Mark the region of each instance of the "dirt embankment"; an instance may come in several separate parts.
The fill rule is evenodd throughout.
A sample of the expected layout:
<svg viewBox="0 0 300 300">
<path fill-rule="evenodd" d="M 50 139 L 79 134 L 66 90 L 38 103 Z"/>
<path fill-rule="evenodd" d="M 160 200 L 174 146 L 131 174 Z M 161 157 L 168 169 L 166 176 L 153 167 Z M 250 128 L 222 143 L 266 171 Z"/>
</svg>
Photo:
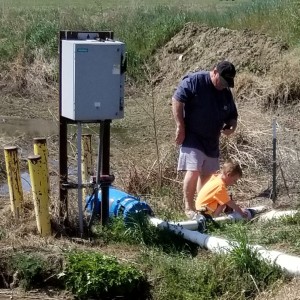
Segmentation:
<svg viewBox="0 0 300 300">
<path fill-rule="evenodd" d="M 253 74 L 262 75 L 267 74 L 273 66 L 281 61 L 283 55 L 287 52 L 288 46 L 280 41 L 277 41 L 263 34 L 255 33 L 249 30 L 238 31 L 225 28 L 214 28 L 188 23 L 182 30 L 182 31 L 172 38 L 157 54 L 157 61 L 160 67 L 160 74 L 161 82 L 168 86 L 174 85 L 174 80 L 178 80 L 185 73 L 198 70 L 209 70 L 219 61 L 225 59 L 231 61 L 236 67 L 238 73 L 249 72 Z"/>
<path fill-rule="evenodd" d="M 296 119 L 299 112 L 300 82 L 298 75 L 300 71 L 300 63 L 298 57 L 298 50 L 289 49 L 285 43 L 263 34 L 247 30 L 240 31 L 223 28 L 211 28 L 197 24 L 189 23 L 161 49 L 157 52 L 155 59 L 159 70 L 153 80 L 155 91 L 163 100 L 162 106 L 171 99 L 172 94 L 178 83 L 185 73 L 201 70 L 210 70 L 219 61 L 225 59 L 234 63 L 237 70 L 237 75 L 233 92 L 239 110 L 240 120 L 237 133 L 232 138 L 222 141 L 222 149 L 223 157 L 229 155 L 239 160 L 246 170 L 245 184 L 245 191 L 256 193 L 260 190 L 270 188 L 272 151 L 272 120 L 276 117 L 277 127 L 277 137 L 279 158 L 278 163 L 281 169 L 281 176 L 278 176 L 278 180 L 284 194 L 288 194 L 286 190 L 295 188 L 298 184 L 297 176 L 300 175 L 295 166 L 299 149 L 299 142 L 298 142 L 300 126 Z M 168 127 L 172 122 L 172 115 L 165 112 L 165 117 L 169 118 Z"/>
</svg>

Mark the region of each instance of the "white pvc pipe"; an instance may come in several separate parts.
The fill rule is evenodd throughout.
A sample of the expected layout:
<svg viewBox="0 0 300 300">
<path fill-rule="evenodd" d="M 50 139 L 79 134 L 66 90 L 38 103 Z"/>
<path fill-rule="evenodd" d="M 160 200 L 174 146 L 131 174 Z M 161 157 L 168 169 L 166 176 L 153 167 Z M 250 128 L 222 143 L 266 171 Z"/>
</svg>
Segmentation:
<svg viewBox="0 0 300 300">
<path fill-rule="evenodd" d="M 279 211 L 273 210 L 271 211 L 266 213 L 260 216 L 259 220 L 262 221 L 264 221 L 272 219 L 277 219 L 289 216 L 293 217 L 298 211 L 297 210 L 283 211 Z"/>
<path fill-rule="evenodd" d="M 168 222 L 173 225 L 177 225 L 181 226 L 186 229 L 193 230 L 197 230 L 198 226 L 198 224 L 196 220 L 187 220 L 189 221 L 172 222 Z M 244 219 L 243 218 L 240 214 L 239 215 L 236 211 L 225 216 L 217 217 L 213 219 L 216 221 L 232 221 Z M 268 208 L 265 206 L 260 206 L 256 207 L 248 208 L 255 212 L 255 214 L 265 211 Z"/>
<path fill-rule="evenodd" d="M 199 245 L 200 246 L 217 253 L 228 253 L 233 249 L 234 245 L 238 245 L 238 242 L 231 242 L 225 239 L 211 236 L 194 231 L 186 229 L 181 226 L 171 224 L 168 222 L 155 218 L 150 218 L 150 222 L 154 225 L 160 228 L 167 228 L 173 231 L 173 232 L 182 234 L 183 238 Z M 278 251 L 268 250 L 263 247 L 259 245 L 247 245 L 252 249 L 258 253 L 261 257 L 264 260 L 268 263 L 272 263 L 280 267 L 290 274 L 296 276 L 300 276 L 300 257 L 289 255 Z"/>
</svg>

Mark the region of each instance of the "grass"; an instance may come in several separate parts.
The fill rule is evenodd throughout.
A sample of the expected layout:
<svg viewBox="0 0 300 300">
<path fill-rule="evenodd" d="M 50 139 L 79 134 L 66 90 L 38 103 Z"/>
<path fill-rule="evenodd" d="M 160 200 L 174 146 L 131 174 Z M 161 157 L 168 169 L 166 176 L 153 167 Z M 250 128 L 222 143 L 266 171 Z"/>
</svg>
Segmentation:
<svg viewBox="0 0 300 300">
<path fill-rule="evenodd" d="M 249 232 L 261 229 L 261 233 L 257 236 L 257 240 L 262 240 L 270 234 L 262 225 L 256 224 L 251 227 L 251 223 L 236 223 L 222 227 L 217 230 L 210 226 L 208 234 L 225 236 L 240 243 L 228 254 L 222 254 L 211 253 L 201 249 L 196 245 L 185 240 L 181 236 L 152 226 L 143 218 L 132 219 L 132 222 L 125 226 L 123 220 L 116 218 L 105 228 L 95 224 L 93 230 L 94 234 L 90 246 L 73 245 L 61 239 L 54 241 L 36 238 L 30 240 L 29 236 L 25 241 L 12 240 L 12 230 L 10 226 L 10 239 L 1 241 L 6 245 L 9 240 L 15 251 L 9 255 L 9 260 L 0 254 L 1 271 L 7 282 L 11 282 L 13 274 L 18 274 L 19 283 L 26 289 L 37 288 L 50 284 L 49 279 L 56 288 L 67 288 L 82 299 L 96 295 L 103 290 L 108 295 L 114 297 L 126 293 L 132 296 L 142 285 L 151 295 L 152 299 L 191 299 L 195 297 L 199 299 L 249 299 L 254 299 L 260 292 L 265 291 L 272 287 L 289 281 L 289 277 L 277 267 L 266 263 L 260 259 L 256 252 L 250 251 L 248 244 L 253 241 L 252 236 Z M 284 226 L 299 225 L 298 219 L 282 220 Z M 57 261 L 57 257 L 64 257 L 64 263 Z M 105 253 L 106 246 L 108 247 L 109 258 Z M 142 299 L 148 299 L 144 293 Z M 135 278 L 140 284 L 135 285 Z M 134 248 L 136 253 L 130 253 Z M 130 288 L 133 283 L 135 288 Z M 55 253 L 50 253 L 55 249 Z M 133 281 L 128 280 L 132 277 Z"/>
<path fill-rule="evenodd" d="M 67 260 L 65 269 L 60 277 L 65 280 L 66 288 L 71 291 L 80 299 L 101 298 L 112 299 L 115 297 L 121 297 L 127 299 L 147 299 L 148 288 L 146 288 L 147 282 L 145 277 L 142 272 L 135 267 L 129 264 L 120 264 L 114 257 L 108 256 L 96 252 L 75 251 L 66 254 Z"/>
<path fill-rule="evenodd" d="M 159 6 L 146 5 L 142 7 L 142 3 L 128 2 L 136 4 L 132 9 L 120 11 L 116 9 L 105 12 L 101 6 L 94 5 L 86 6 L 84 10 L 78 10 L 72 6 L 59 9 L 55 8 L 44 9 L 37 3 L 32 10 L 32 3 L 28 4 L 30 8 L 17 9 L 5 8 L 2 3 L 2 21 L 0 25 L 0 38 L 2 42 L 0 46 L 0 62 L 4 63 L 17 57 L 22 53 L 21 59 L 27 64 L 34 59 L 36 49 L 42 49 L 45 58 L 56 57 L 58 44 L 57 37 L 58 31 L 63 29 L 88 31 L 99 30 L 111 30 L 115 32 L 115 38 L 125 41 L 129 57 L 129 63 L 128 74 L 136 79 L 141 78 L 143 66 L 157 49 L 163 45 L 177 32 L 181 29 L 186 22 L 197 22 L 213 26 L 222 26 L 239 30 L 249 28 L 265 32 L 282 39 L 291 44 L 297 44 L 300 36 L 299 13 L 297 3 L 291 0 L 281 1 L 276 0 L 260 1 L 253 1 L 234 2 L 224 10 L 211 9 L 207 10 L 190 10 L 173 5 L 165 5 L 161 1 Z M 225 1 L 216 1 L 216 5 L 222 3 Z"/>
<path fill-rule="evenodd" d="M 265 247 L 288 253 L 292 253 L 296 255 L 300 255 L 300 245 L 299 241 L 300 223 L 300 216 L 298 213 L 292 217 L 286 217 L 276 220 L 270 220 L 259 223 L 255 222 L 251 223 L 242 222 L 234 223 L 225 223 L 221 224 L 221 228 L 219 229 L 212 226 L 210 228 L 212 235 L 218 235 L 230 239 L 239 239 L 240 236 L 236 234 L 243 231 L 247 237 L 249 243 L 254 244 L 258 244 Z"/>
<path fill-rule="evenodd" d="M 89 0 L 85 1 L 79 0 L 67 0 L 63 1 L 55 0 L 50 0 L 46 1 L 40 0 L 15 0 L 11 1 L 5 0 L 0 0 L 0 6 L 5 9 L 12 8 L 16 8 L 23 9 L 29 7 L 39 8 L 60 7 L 64 8 L 67 7 L 72 7 L 79 8 L 93 6 L 99 6 L 104 9 L 113 9 L 120 8 L 118 9 L 141 7 L 152 7 L 162 5 L 185 8 L 201 9 L 205 8 L 218 7 L 224 7 L 233 6 L 237 3 L 234 1 L 206 0 L 199 1 L 189 0 L 183 2 L 178 0 L 173 0 L 170 4 L 170 1 L 166 0 L 123 0 L 122 2 L 114 0 L 106 0 L 102 1 L 98 0 Z M 249 2 L 249 0 L 240 0 L 243 2 Z"/>
<path fill-rule="evenodd" d="M 4 70 L 10 70 L 9 63 L 13 63 L 18 66 L 17 71 L 25 69 L 36 59 L 37 53 L 41 53 L 46 62 L 57 58 L 57 34 L 60 29 L 81 30 L 114 30 L 116 38 L 125 41 L 129 55 L 129 77 L 139 81 L 148 80 L 144 77 L 144 67 L 151 59 L 152 54 L 164 44 L 190 20 L 211 26 L 223 26 L 235 29 L 243 29 L 252 28 L 278 37 L 291 45 L 297 45 L 300 35 L 298 20 L 300 15 L 295 1 L 188 1 L 183 2 L 161 0 L 158 7 L 156 1 L 125 1 L 119 2 L 109 1 L 46 1 L 15 1 L 11 3 L 0 1 L 1 16 L 0 29 L 0 60 Z M 94 226 L 93 249 L 101 252 L 108 245 L 120 252 L 118 258 L 128 260 L 129 253 L 124 252 L 124 245 L 133 245 L 138 248 L 134 264 L 140 272 L 146 275 L 152 286 L 151 292 L 154 299 L 254 299 L 260 292 L 268 289 L 282 280 L 287 280 L 286 274 L 274 266 L 266 265 L 247 247 L 247 243 L 256 243 L 300 254 L 298 242 L 300 229 L 298 218 L 261 224 L 251 223 L 224 224 L 220 229 L 209 228 L 209 233 L 226 237 L 241 242 L 230 255 L 212 255 L 166 230 L 159 230 L 150 226 L 145 219 L 133 221 L 130 227 L 125 227 L 122 220 L 116 220 L 107 228 Z M 165 198 L 171 199 L 175 198 L 174 190 L 178 191 L 180 187 L 178 183 L 169 184 L 166 179 L 154 190 L 157 172 L 132 174 L 131 183 L 136 192 L 146 192 L 158 197 L 154 200 L 163 202 Z M 89 292 L 87 288 L 90 282 L 85 280 L 86 262 L 96 274 L 93 288 L 103 283 L 98 282 L 99 274 L 93 259 L 87 256 L 83 263 L 75 255 L 71 260 L 74 265 L 80 265 L 80 271 L 74 267 L 69 286 L 74 292 L 83 296 Z M 15 266 L 24 278 L 28 278 L 28 286 L 38 282 L 37 278 L 45 264 L 37 258 L 20 253 Z M 9 244 L 13 235 L 10 228 L 1 227 L 0 236 L 1 241 Z M 173 204 L 164 210 L 158 212 L 172 220 L 179 208 Z M 23 236 L 18 232 L 13 244 L 20 243 L 23 250 Z M 46 79 L 50 84 L 55 85 L 58 77 L 53 74 Z M 130 9 L 118 10 L 119 4 Z M 28 243 L 33 243 L 29 236 Z M 60 249 L 66 249 L 64 244 Z M 201 10 L 204 6 L 208 10 Z M 31 244 L 28 251 L 32 251 Z M 54 271 L 49 276 L 55 275 Z"/>
</svg>

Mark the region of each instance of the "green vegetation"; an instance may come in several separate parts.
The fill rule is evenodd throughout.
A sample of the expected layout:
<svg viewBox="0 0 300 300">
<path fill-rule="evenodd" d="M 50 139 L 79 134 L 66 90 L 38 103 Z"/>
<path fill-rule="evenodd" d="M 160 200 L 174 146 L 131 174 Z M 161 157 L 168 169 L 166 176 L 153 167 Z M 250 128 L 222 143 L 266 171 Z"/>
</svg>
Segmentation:
<svg viewBox="0 0 300 300">
<path fill-rule="evenodd" d="M 1 256 L 1 271 L 7 278 L 7 282 L 11 282 L 14 277 L 20 282 L 13 280 L 16 285 L 20 284 L 26 289 L 42 287 L 48 285 L 69 290 L 80 299 L 105 297 L 110 300 L 121 296 L 127 299 L 155 299 L 159 300 L 176 299 L 218 299 L 254 299 L 262 291 L 282 282 L 286 282 L 290 279 L 279 267 L 265 262 L 256 251 L 249 248 L 251 225 L 246 223 L 238 223 L 223 226 L 219 229 L 214 229 L 212 225 L 208 228 L 209 234 L 226 236 L 238 243 L 233 243 L 233 250 L 228 254 L 216 254 L 200 249 L 198 245 L 186 241 L 180 235 L 153 227 L 144 218 L 133 219 L 127 226 L 118 218 L 111 221 L 110 225 L 104 229 L 95 224 L 93 240 L 96 244 L 118 245 L 116 249 L 120 251 L 118 258 L 102 254 L 101 249 L 93 248 L 82 250 L 70 250 L 64 251 L 64 256 L 55 254 L 48 256 L 43 253 L 32 253 L 31 249 L 15 253 L 7 258 Z M 294 225 L 299 227 L 299 222 L 290 218 L 281 222 L 282 227 Z M 127 258 L 126 252 L 130 253 L 134 248 L 136 253 L 134 258 Z M 266 237 L 270 232 L 261 233 L 261 238 Z M 263 228 L 263 225 L 257 226 L 255 228 Z"/>
<path fill-rule="evenodd" d="M 210 225 L 207 233 L 227 237 L 238 242 L 231 254 L 225 255 L 210 254 L 172 232 L 152 227 L 146 218 L 138 216 L 125 225 L 122 219 L 115 219 L 105 229 L 98 225 L 93 226 L 93 239 L 95 245 L 136 247 L 137 251 L 134 264 L 124 264 L 112 257 L 94 251 L 67 252 L 65 268 L 61 267 L 51 269 L 46 260 L 35 254 L 14 253 L 11 263 L 1 264 L 1 272 L 9 273 L 11 277 L 18 272 L 23 288 L 39 287 L 48 278 L 57 278 L 57 272 L 63 278 L 67 288 L 80 298 L 106 296 L 110 298 L 120 296 L 136 299 L 137 294 L 143 299 L 147 299 L 149 292 L 154 300 L 175 299 L 254 299 L 260 291 L 267 290 L 277 283 L 288 279 L 285 273 L 277 267 L 264 263 L 257 253 L 249 250 L 248 243 L 257 243 L 270 246 L 279 246 L 284 242 L 288 242 L 290 246 L 284 249 L 300 255 L 299 236 L 300 216 L 279 221 L 266 222 L 259 225 L 245 222 L 223 225 L 218 229 Z M 179 1 L 173 1 L 171 6 L 167 1 L 151 1 L 123 1 L 122 5 L 131 9 L 120 9 L 120 3 L 91 0 L 87 1 L 15 1 L 12 5 L 0 0 L 1 19 L 0 28 L 0 62 L 3 72 L 14 67 L 10 75 L 31 65 L 39 55 L 46 61 L 58 61 L 58 33 L 61 29 L 90 31 L 113 30 L 116 38 L 126 43 L 129 59 L 128 77 L 138 82 L 145 80 L 143 67 L 151 61 L 151 56 L 188 22 L 197 22 L 210 26 L 222 26 L 234 29 L 254 29 L 277 37 L 296 47 L 300 37 L 299 15 L 300 11 L 296 1 L 265 0 L 241 1 L 198 1 L 190 0 L 179 6 Z M 168 196 L 172 200 L 172 186 L 163 183 L 153 192 L 154 183 L 148 178 L 138 178 L 136 185 L 146 187 L 148 192 L 156 196 Z M 174 220 L 175 214 L 171 205 L 163 211 L 159 211 L 159 215 Z M 54 67 L 52 77 L 46 78 L 50 84 L 57 83 L 57 71 Z M 5 240 L 7 231 L 0 230 L 0 239 Z M 16 77 L 16 83 L 22 76 L 18 73 Z M 58 287 L 59 280 L 53 282 Z"/>
<path fill-rule="evenodd" d="M 191 254 L 196 253 L 198 249 L 198 246 L 185 240 L 182 236 L 166 229 L 159 229 L 151 225 L 148 218 L 141 214 L 137 214 L 136 216 L 129 218 L 129 221 L 125 225 L 123 218 L 112 219 L 108 225 L 109 226 L 103 228 L 101 225 L 93 225 L 92 231 L 93 231 L 94 238 L 99 239 L 106 243 L 124 243 L 132 245 L 139 245 L 153 248 L 168 253 L 177 252 Z"/>
<path fill-rule="evenodd" d="M 86 7 L 84 8 L 99 6 L 104 9 L 123 9 L 139 7 L 154 7 L 158 5 L 164 5 L 176 7 L 187 8 L 199 9 L 215 7 L 225 7 L 235 5 L 235 2 L 229 1 L 231 2 L 216 0 L 203 0 L 200 2 L 192 0 L 187 0 L 183 2 L 179 0 L 173 0 L 170 4 L 170 1 L 166 0 L 134 0 L 136 1 L 128 0 L 123 0 L 122 2 L 115 0 L 88 0 L 84 1 L 80 0 L 66 0 L 62 1 L 56 0 L 50 0 L 46 1 L 40 0 L 15 0 L 11 1 L 5 0 L 0 0 L 0 6 L 6 8 L 6 9 L 10 7 L 23 9 L 29 7 L 39 8 L 60 7 L 64 8 L 69 7 L 79 8 Z M 238 0 L 243 2 L 250 1 L 248 0 Z"/>
<path fill-rule="evenodd" d="M 18 271 L 20 280 L 20 285 L 26 290 L 31 288 L 35 286 L 38 279 L 40 279 L 46 267 L 46 264 L 43 258 L 39 256 L 29 253 L 30 254 L 23 253 L 19 253 L 21 254 L 16 254 L 12 259 L 12 265 L 14 270 Z"/>
<path fill-rule="evenodd" d="M 257 250 L 251 249 L 246 231 L 244 230 L 238 230 L 234 232 L 235 236 L 235 240 L 239 243 L 233 245 L 233 249 L 229 255 L 229 259 L 236 268 L 240 271 L 240 276 L 244 277 L 244 275 L 249 276 L 255 283 L 258 290 L 266 289 L 270 285 L 283 275 L 283 272 L 280 268 L 270 264 L 262 260 Z M 248 291 L 251 293 L 254 291 Z"/>
<path fill-rule="evenodd" d="M 83 30 L 91 31 L 112 30 L 115 34 L 115 38 L 124 41 L 126 44 L 129 56 L 129 63 L 128 74 L 137 79 L 141 77 L 143 65 L 159 47 L 163 45 L 177 32 L 181 29 L 186 22 L 197 22 L 211 26 L 222 26 L 234 29 L 243 29 L 250 28 L 268 33 L 282 39 L 291 44 L 297 44 L 300 36 L 300 26 L 298 21 L 300 12 L 297 2 L 289 0 L 284 1 L 274 0 L 260 1 L 249 1 L 235 2 L 229 6 L 220 10 L 216 9 L 205 10 L 195 9 L 191 10 L 179 8 L 175 6 L 140 6 L 136 5 L 129 10 L 120 10 L 106 11 L 95 3 L 80 10 L 73 7 L 42 9 L 38 0 L 36 6 L 22 9 L 15 9 L 2 5 L 2 18 L 0 26 L 0 61 L 3 63 L 16 58 L 25 60 L 25 64 L 30 63 L 37 54 L 37 50 L 43 53 L 46 58 L 57 57 L 58 35 L 59 30 Z"/>
<path fill-rule="evenodd" d="M 141 271 L 132 266 L 118 263 L 118 262 L 115 258 L 107 256 L 94 252 L 73 252 L 68 254 L 67 255 L 67 260 L 66 267 L 62 276 L 64 277 L 67 289 L 71 290 L 76 295 L 81 299 L 89 299 L 90 297 L 103 298 L 109 298 L 120 297 L 128 299 L 146 299 L 147 290 L 146 287 L 146 280 Z"/>
<path fill-rule="evenodd" d="M 236 239 L 241 240 L 240 236 L 236 234 L 243 231 L 246 237 L 247 235 L 247 242 L 253 244 L 258 244 L 266 247 L 275 246 L 282 248 L 284 244 L 284 251 L 288 253 L 293 253 L 300 256 L 300 245 L 299 241 L 300 237 L 300 214 L 298 213 L 291 217 L 291 216 L 282 218 L 277 220 L 273 220 L 267 221 L 257 224 L 256 222 L 252 223 L 243 222 L 233 223 L 225 223 L 221 224 L 221 228 L 216 228 L 212 226 L 209 227 L 210 231 L 213 235 L 219 235 L 225 237 L 229 239 Z"/>
<path fill-rule="evenodd" d="M 253 274 L 248 270 L 240 269 L 240 265 L 229 254 L 228 256 L 213 254 L 200 253 L 199 257 L 195 259 L 188 259 L 184 256 L 179 254 L 169 255 L 148 250 L 143 257 L 143 263 L 153 272 L 149 276 L 154 279 L 155 289 L 153 290 L 154 298 L 163 300 L 172 299 L 220 299 L 254 299 L 258 292 L 256 284 L 263 289 L 281 279 L 286 277 L 279 269 L 272 266 L 268 266 L 262 261 L 255 259 L 256 266 Z M 239 256 L 239 260 L 243 260 L 243 256 Z"/>
</svg>

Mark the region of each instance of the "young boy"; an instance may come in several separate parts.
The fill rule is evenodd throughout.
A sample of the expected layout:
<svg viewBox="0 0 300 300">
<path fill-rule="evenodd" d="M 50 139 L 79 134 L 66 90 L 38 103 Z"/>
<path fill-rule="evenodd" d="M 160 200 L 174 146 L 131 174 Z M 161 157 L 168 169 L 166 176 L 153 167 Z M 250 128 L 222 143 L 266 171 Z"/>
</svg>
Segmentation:
<svg viewBox="0 0 300 300">
<path fill-rule="evenodd" d="M 224 164 L 220 172 L 216 174 L 212 175 L 208 182 L 204 185 L 197 195 L 196 204 L 196 210 L 212 216 L 213 217 L 217 217 L 224 209 L 227 205 L 242 216 L 244 218 L 248 217 L 248 213 L 235 203 L 230 197 L 227 191 L 227 187 L 235 184 L 242 176 L 242 170 L 239 164 L 232 160 L 227 160 Z"/>
</svg>

